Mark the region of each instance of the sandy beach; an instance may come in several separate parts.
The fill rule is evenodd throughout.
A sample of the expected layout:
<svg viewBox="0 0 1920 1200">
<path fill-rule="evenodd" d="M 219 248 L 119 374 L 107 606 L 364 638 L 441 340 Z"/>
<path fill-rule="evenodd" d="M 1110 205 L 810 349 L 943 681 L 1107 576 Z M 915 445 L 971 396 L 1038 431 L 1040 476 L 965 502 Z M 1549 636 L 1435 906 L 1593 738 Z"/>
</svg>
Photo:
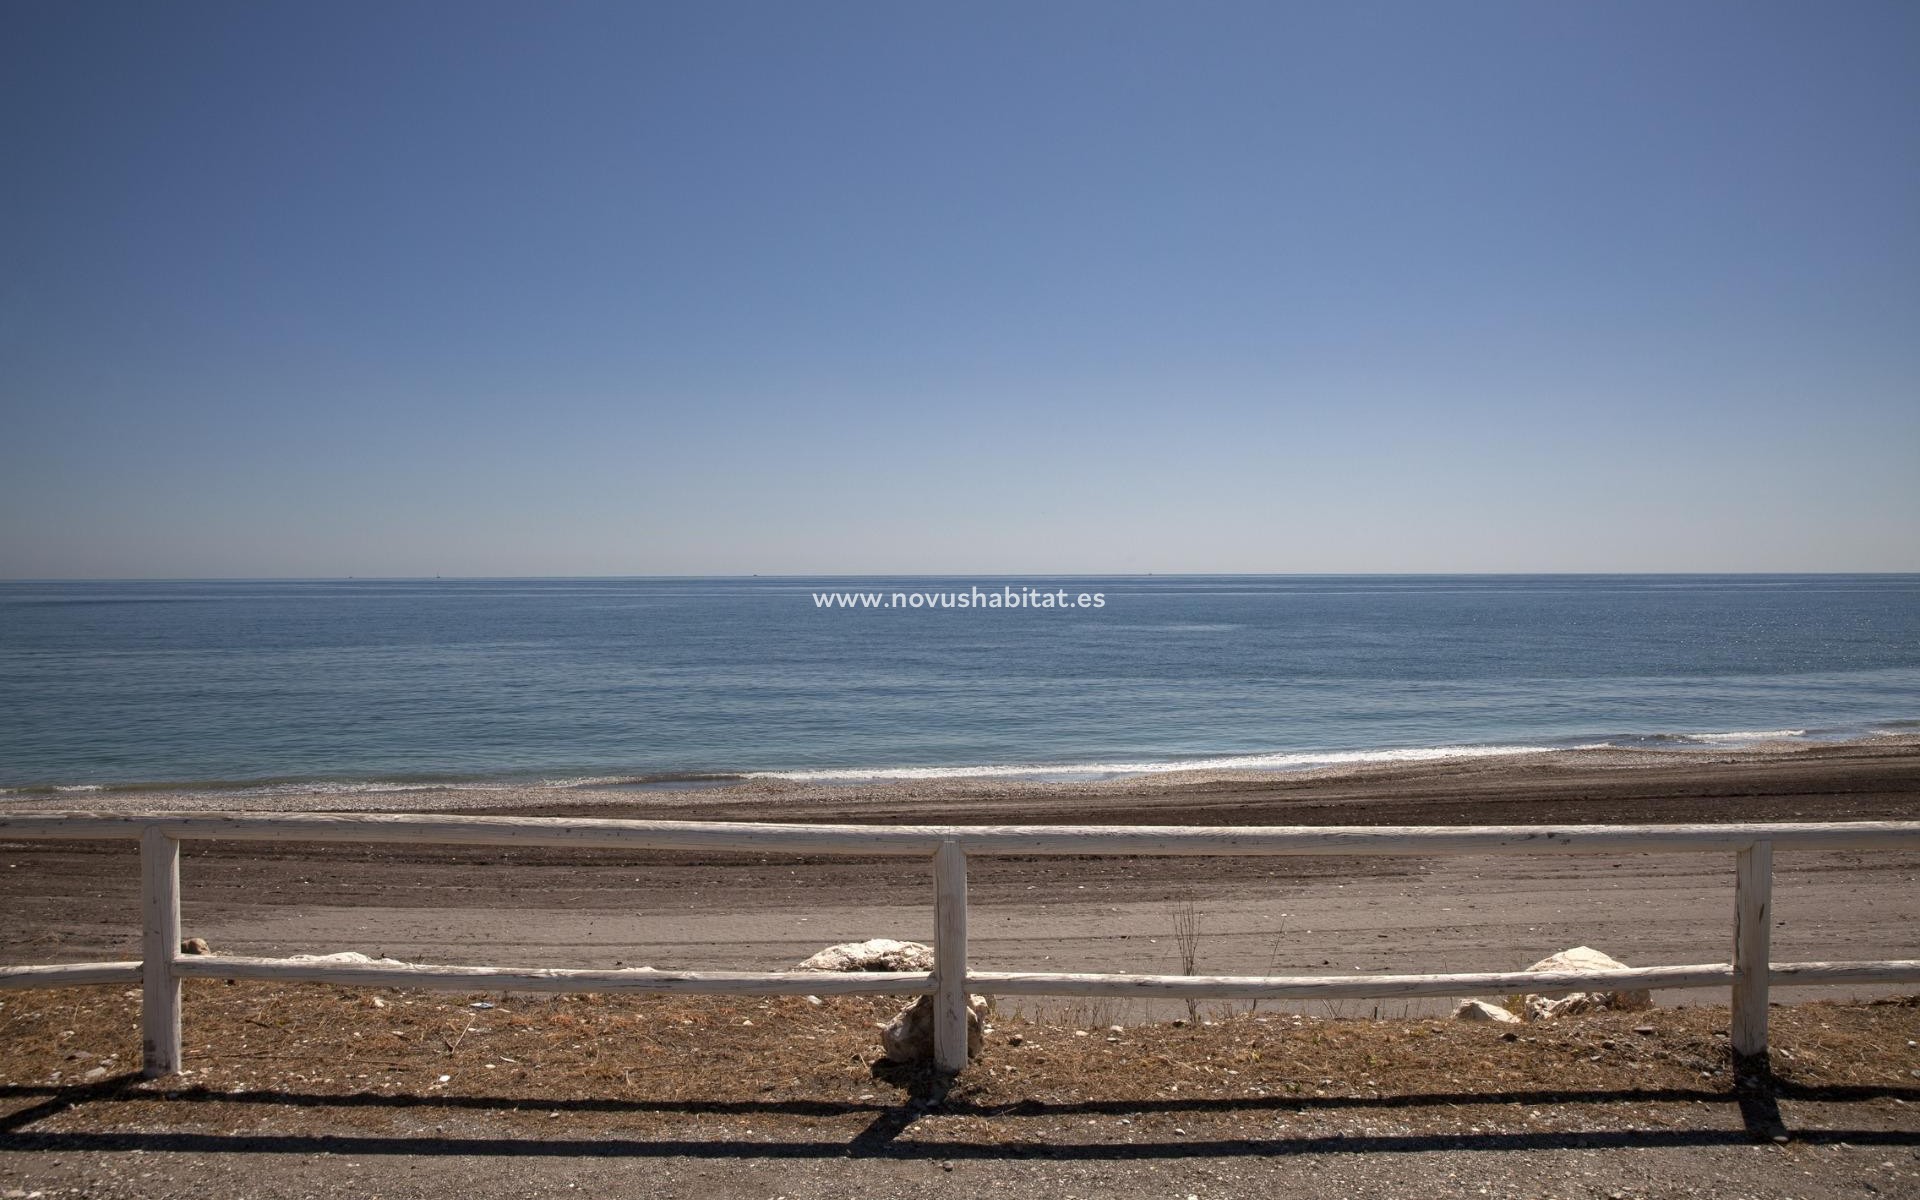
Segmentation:
<svg viewBox="0 0 1920 1200">
<path fill-rule="evenodd" d="M 1631 964 L 1725 961 L 1731 925 L 1733 866 L 1720 855 L 1526 858 L 977 859 L 971 866 L 972 960 L 984 969 L 1177 971 L 1173 912 L 1190 903 L 1200 918 L 1199 971 L 1213 973 L 1317 973 L 1512 969 L 1576 943 L 1596 946 Z M 931 872 L 918 861 L 372 846 L 247 846 L 190 843 L 183 866 L 185 930 L 232 954 L 359 951 L 416 961 L 540 965 L 774 968 L 831 943 L 874 936 L 931 937 Z M 1838 744 L 1670 754 L 1587 751 L 1292 774 L 1171 776 L 1079 784 L 959 781 L 829 788 L 768 781 L 695 792 L 582 791 L 410 792 L 379 796 L 378 809 L 733 820 L 1264 825 L 1498 824 L 1910 819 L 1920 814 L 1920 746 L 1911 738 Z M 9 963 L 137 956 L 135 857 L 129 845 L 4 843 L 0 901 L 14 917 L 0 936 L 0 953 Z M 1783 960 L 1913 957 L 1920 918 L 1920 854 L 1782 854 L 1777 858 L 1775 957 Z M 89 798 L 116 811 L 233 807 L 231 797 L 114 793 Z M 271 796 L 281 809 L 340 809 L 342 796 Z M 1663 997 L 1667 1002 L 1724 998 L 1704 992 Z M 71 808 L 47 798 L 10 809 Z"/>
</svg>

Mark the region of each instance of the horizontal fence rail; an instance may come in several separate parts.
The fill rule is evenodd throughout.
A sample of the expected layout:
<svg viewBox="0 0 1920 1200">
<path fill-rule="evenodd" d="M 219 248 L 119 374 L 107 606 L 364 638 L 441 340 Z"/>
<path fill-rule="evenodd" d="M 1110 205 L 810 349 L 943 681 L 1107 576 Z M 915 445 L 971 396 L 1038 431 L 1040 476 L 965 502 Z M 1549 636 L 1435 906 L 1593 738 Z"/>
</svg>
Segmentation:
<svg viewBox="0 0 1920 1200">
<path fill-rule="evenodd" d="M 74 813 L 0 815 L 0 840 L 138 840 L 142 864 L 142 961 L 0 967 L 0 990 L 136 982 L 142 985 L 143 1065 L 148 1076 L 172 1074 L 180 1067 L 180 983 L 187 978 L 273 980 L 453 990 L 775 995 L 928 995 L 934 998 L 936 1060 L 945 1071 L 965 1067 L 969 994 L 1206 999 L 1341 999 L 1724 987 L 1731 988 L 1733 1049 L 1744 1056 L 1766 1052 L 1768 986 L 1920 983 L 1920 960 L 1780 963 L 1770 962 L 1772 855 L 1775 850 L 1920 850 L 1920 822 L 1777 823 L 1638 825 L 1321 827 L 823 825 L 443 815 L 224 813 L 125 815 Z M 1192 976 L 971 971 L 967 964 L 967 856 L 1512 855 L 1518 854 L 1731 853 L 1736 857 L 1732 962 L 1606 970 L 1350 976 Z M 935 877 L 935 969 L 930 972 L 698 972 L 432 965 L 377 961 L 183 956 L 180 939 L 179 843 L 188 840 L 387 843 L 928 857 Z"/>
<path fill-rule="evenodd" d="M 1875 850 L 1920 848 L 1920 822 L 1761 823 L 1642 825 L 1214 827 L 1192 826 L 955 826 L 792 824 L 444 815 L 228 813 L 109 815 L 77 813 L 0 815 L 0 837 L 71 840 L 136 839 L 151 828 L 174 840 L 358 842 L 647 850 L 766 851 L 844 855 L 931 856 L 949 841 L 968 854 L 1065 856 L 1424 855 L 1535 853 L 1583 854 L 1737 852 L 1761 842 L 1791 850 Z"/>
</svg>

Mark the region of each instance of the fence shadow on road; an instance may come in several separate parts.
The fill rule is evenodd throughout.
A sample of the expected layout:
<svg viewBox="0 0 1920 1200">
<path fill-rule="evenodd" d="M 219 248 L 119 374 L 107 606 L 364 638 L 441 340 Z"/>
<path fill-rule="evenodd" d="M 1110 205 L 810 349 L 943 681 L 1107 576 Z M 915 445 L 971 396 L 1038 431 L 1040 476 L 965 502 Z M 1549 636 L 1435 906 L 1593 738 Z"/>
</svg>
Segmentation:
<svg viewBox="0 0 1920 1200">
<path fill-rule="evenodd" d="M 156 1098 L 133 1073 L 76 1086 L 0 1087 L 0 1152 L 125 1152 L 217 1154 L 290 1154 L 785 1159 L 882 1157 L 895 1159 L 1129 1161 L 1310 1154 L 1680 1148 L 1751 1144 L 1756 1141 L 1920 1147 L 1920 1131 L 1834 1127 L 1794 1130 L 1783 1121 L 1779 1102 L 1864 1103 L 1890 1099 L 1920 1106 L 1920 1087 L 1800 1087 L 1754 1067 L 1730 1091 L 1702 1089 L 1524 1090 L 1488 1092 L 1435 1092 L 1367 1097 L 1026 1101 L 983 1106 L 949 1094 L 937 1077 L 914 1081 L 905 1102 L 778 1100 L 733 1101 L 504 1098 L 454 1095 L 328 1094 L 281 1090 L 234 1093 L 186 1089 L 168 1094 L 167 1105 L 234 1105 L 302 1111 L 414 1110 L 420 1113 L 552 1113 L 586 1115 L 867 1118 L 867 1126 L 849 1138 L 799 1137 L 773 1141 L 727 1137 L 472 1136 L 57 1129 L 36 1128 L 54 1117 L 95 1115 L 110 1125 L 113 1104 Z M 1518 1132 L 1310 1133 L 1066 1143 L 1022 1133 L 1021 1124 L 1058 1118 L 1206 1117 L 1212 1115 L 1387 1113 L 1410 1115 L 1465 1106 L 1641 1105 L 1680 1103 L 1732 1107 L 1738 1128 L 1566 1129 Z M 1003 1141 L 963 1142 L 915 1138 L 914 1126 L 929 1115 L 985 1118 L 1007 1124 Z"/>
</svg>

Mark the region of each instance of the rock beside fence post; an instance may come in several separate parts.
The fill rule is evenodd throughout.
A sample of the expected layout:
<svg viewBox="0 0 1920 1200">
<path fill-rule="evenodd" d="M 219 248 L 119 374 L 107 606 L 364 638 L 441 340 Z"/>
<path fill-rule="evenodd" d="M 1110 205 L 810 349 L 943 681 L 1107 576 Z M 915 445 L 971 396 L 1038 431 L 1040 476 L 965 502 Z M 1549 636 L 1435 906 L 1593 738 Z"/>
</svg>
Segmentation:
<svg viewBox="0 0 1920 1200">
<path fill-rule="evenodd" d="M 934 997 L 922 995 L 881 1028 L 882 1047 L 888 1060 L 898 1063 L 930 1062 L 935 1059 Z M 971 995 L 968 999 L 967 1032 L 967 1055 L 969 1060 L 979 1057 L 984 1045 L 985 1019 L 989 1012 L 989 1004 L 985 996 Z"/>
</svg>

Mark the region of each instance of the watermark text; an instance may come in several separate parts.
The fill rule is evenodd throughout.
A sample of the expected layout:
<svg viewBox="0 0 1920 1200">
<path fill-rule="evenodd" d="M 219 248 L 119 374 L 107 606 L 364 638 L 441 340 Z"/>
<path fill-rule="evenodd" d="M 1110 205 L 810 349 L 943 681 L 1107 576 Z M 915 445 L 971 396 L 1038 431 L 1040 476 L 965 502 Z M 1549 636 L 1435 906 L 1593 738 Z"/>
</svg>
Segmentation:
<svg viewBox="0 0 1920 1200">
<path fill-rule="evenodd" d="M 1073 592 L 1063 589 L 1048 591 L 1030 587 L 1019 588 L 1006 586 L 988 591 L 977 587 L 958 592 L 817 592 L 811 594 L 816 608 L 893 609 L 1101 609 L 1107 604 L 1104 593 Z"/>
</svg>

